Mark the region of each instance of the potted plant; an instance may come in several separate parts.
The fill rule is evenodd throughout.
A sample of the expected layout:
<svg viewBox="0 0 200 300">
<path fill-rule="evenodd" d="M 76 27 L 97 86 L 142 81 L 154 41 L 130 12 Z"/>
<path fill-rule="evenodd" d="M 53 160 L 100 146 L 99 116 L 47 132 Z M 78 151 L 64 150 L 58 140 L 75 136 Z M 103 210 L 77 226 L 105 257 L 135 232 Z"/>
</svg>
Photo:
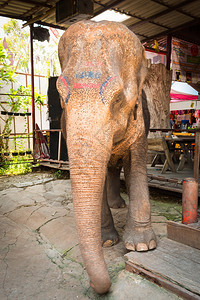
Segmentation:
<svg viewBox="0 0 200 300">
<path fill-rule="evenodd" d="M 25 151 L 20 151 L 19 154 L 20 156 L 24 156 L 25 155 Z"/>
<path fill-rule="evenodd" d="M 12 156 L 18 156 L 18 152 L 12 152 Z"/>
<path fill-rule="evenodd" d="M 3 155 L 5 156 L 9 156 L 9 152 L 4 152 Z"/>
</svg>

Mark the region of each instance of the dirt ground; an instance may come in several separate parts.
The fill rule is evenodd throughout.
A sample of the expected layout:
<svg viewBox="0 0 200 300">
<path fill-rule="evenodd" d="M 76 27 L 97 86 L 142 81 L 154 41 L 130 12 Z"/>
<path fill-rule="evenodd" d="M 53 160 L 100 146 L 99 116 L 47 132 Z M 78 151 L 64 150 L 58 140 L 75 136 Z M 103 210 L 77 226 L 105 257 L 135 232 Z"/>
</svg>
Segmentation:
<svg viewBox="0 0 200 300">
<path fill-rule="evenodd" d="M 143 299 L 158 300 L 179 299 L 178 297 L 141 277 L 130 273 L 124 270 L 125 262 L 124 256 L 127 252 L 121 239 L 126 221 L 127 208 L 112 210 L 116 228 L 120 236 L 120 243 L 110 248 L 104 249 L 104 255 L 112 282 L 112 287 L 108 295 L 98 296 L 89 286 L 88 277 L 81 259 L 76 232 L 73 211 L 71 187 L 68 173 L 40 169 L 36 169 L 33 173 L 9 177 L 0 177 L 0 273 L 0 300 L 20 299 L 35 299 L 41 300 L 56 299 L 93 299 L 136 300 Z M 150 193 L 152 213 L 152 224 L 158 240 L 166 236 L 166 220 L 181 220 L 181 212 L 180 198 L 176 195 L 171 195 L 151 189 Z M 121 193 L 128 205 L 128 200 L 123 183 Z"/>
</svg>

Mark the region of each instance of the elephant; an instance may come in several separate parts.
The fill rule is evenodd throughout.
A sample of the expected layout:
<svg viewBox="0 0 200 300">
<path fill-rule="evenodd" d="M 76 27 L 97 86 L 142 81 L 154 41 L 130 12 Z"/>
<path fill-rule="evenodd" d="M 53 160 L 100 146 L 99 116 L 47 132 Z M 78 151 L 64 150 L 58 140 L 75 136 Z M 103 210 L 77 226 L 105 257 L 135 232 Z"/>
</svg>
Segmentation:
<svg viewBox="0 0 200 300">
<path fill-rule="evenodd" d="M 91 287 L 99 294 L 103 294 L 109 291 L 111 283 L 103 256 L 102 245 L 110 246 L 118 242 L 118 237 L 108 202 L 108 195 L 109 185 L 115 182 L 120 169 L 123 165 L 130 200 L 129 205 L 126 225 L 123 239 L 127 250 L 146 251 L 156 248 L 156 238 L 151 225 L 151 219 L 146 164 L 147 143 L 142 105 L 142 88 L 146 72 L 146 61 L 144 49 L 136 35 L 121 23 L 105 21 L 97 22 L 89 20 L 84 20 L 69 26 L 60 39 L 58 47 L 58 54 L 62 72 L 57 81 L 57 86 L 63 111 L 62 116 L 62 129 L 66 139 L 68 151 L 74 211 L 80 249 L 84 264 L 89 275 Z M 109 198 L 115 197 L 113 193 Z M 117 171 L 113 171 L 116 167 Z"/>
</svg>

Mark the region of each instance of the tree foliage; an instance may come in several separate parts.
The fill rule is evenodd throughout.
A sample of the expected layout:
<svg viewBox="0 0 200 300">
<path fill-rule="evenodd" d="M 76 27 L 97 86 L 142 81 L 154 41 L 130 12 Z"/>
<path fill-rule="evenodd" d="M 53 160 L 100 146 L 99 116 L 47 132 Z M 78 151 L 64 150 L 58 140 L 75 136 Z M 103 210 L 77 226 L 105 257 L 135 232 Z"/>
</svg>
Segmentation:
<svg viewBox="0 0 200 300">
<path fill-rule="evenodd" d="M 14 63 L 15 69 L 25 73 L 29 73 L 29 61 L 30 57 L 29 52 L 29 46 L 30 34 L 28 28 L 21 29 L 21 22 L 15 19 L 10 19 L 9 23 L 4 24 L 3 27 L 6 37 L 6 41 L 10 50 L 13 54 Z"/>
<path fill-rule="evenodd" d="M 13 53 L 14 65 L 16 71 L 26 73 L 30 73 L 30 31 L 28 27 L 22 29 L 22 22 L 14 19 L 10 19 L 10 21 L 3 26 L 7 44 L 9 49 Z M 51 39 L 49 43 L 47 41 L 41 42 L 34 40 L 34 70 L 35 74 L 49 76 L 50 72 L 50 68 L 54 70 L 53 75 L 60 75 L 60 65 L 58 59 L 58 48 L 56 44 Z"/>
<path fill-rule="evenodd" d="M 0 41 L 0 87 L 2 87 L 4 82 L 6 83 L 10 82 L 14 82 L 15 81 L 14 76 L 15 78 L 15 70 L 10 64 L 9 57 L 11 56 L 7 53 L 9 52 L 3 47 L 3 42 L 1 38 Z"/>
</svg>

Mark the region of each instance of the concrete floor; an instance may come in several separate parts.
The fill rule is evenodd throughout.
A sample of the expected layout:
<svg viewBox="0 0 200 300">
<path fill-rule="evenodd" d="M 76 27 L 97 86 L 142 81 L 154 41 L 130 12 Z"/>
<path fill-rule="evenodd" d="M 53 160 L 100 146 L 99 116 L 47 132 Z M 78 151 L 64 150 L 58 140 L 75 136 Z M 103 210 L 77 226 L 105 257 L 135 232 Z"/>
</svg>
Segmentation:
<svg viewBox="0 0 200 300">
<path fill-rule="evenodd" d="M 175 295 L 140 277 L 124 270 L 124 254 L 127 252 L 121 240 L 118 244 L 111 248 L 104 249 L 104 255 L 112 282 L 111 290 L 107 295 L 99 296 L 89 287 L 89 280 L 81 259 L 74 220 L 70 180 L 56 179 L 51 174 L 37 173 L 14 177 L 6 177 L 0 178 L 0 292 L 0 300 L 23 300 L 41 300 L 56 299 L 61 300 L 88 299 L 145 300 L 161 300 L 180 299 Z M 172 219 L 176 220 L 180 218 L 180 205 L 167 196 L 151 195 L 152 219 L 154 229 L 159 241 L 162 237 L 166 236 L 166 219 Z M 127 208 L 112 210 L 117 230 L 121 237 L 124 230 Z M 127 194 L 122 195 L 127 201 Z"/>
</svg>

